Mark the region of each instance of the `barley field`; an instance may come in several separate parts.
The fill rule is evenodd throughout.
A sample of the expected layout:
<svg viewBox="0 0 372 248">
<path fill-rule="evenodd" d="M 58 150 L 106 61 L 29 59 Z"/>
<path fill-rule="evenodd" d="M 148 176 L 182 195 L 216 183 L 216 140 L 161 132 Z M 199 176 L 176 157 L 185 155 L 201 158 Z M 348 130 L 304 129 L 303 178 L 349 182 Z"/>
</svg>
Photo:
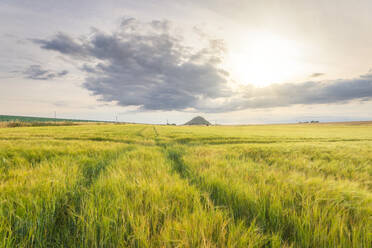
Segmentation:
<svg viewBox="0 0 372 248">
<path fill-rule="evenodd" d="M 217 126 L 203 127 L 118 124 L 0 128 L 0 247 L 357 247 L 372 247 L 372 125 L 367 123 L 339 123 L 333 124 L 272 125 L 242 126 Z"/>
</svg>

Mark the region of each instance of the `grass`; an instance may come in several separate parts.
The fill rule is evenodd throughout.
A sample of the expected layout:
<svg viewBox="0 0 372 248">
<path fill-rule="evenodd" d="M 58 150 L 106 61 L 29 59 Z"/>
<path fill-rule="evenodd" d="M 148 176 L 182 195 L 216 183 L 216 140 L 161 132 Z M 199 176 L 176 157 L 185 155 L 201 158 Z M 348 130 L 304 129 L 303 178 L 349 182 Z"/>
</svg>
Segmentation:
<svg viewBox="0 0 372 248">
<path fill-rule="evenodd" d="M 93 124 L 89 125 L 0 128 L 0 247 L 369 247 L 372 242 L 372 126 L 367 123 L 354 124 L 333 124 L 209 127 L 185 127 L 138 125 Z"/>
</svg>

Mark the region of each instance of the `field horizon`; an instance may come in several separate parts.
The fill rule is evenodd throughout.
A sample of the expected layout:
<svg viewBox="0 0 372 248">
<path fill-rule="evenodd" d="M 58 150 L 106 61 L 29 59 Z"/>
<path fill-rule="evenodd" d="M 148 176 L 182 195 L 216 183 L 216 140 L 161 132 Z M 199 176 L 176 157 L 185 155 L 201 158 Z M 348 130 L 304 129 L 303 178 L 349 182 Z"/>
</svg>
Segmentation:
<svg viewBox="0 0 372 248">
<path fill-rule="evenodd" d="M 22 122 L 55 122 L 53 121 L 62 122 L 75 122 L 79 123 L 83 122 L 100 123 L 113 123 L 128 124 L 151 125 L 168 125 L 164 123 L 156 123 L 158 124 L 151 123 L 131 122 L 123 121 L 119 121 L 111 120 L 113 121 L 103 120 L 77 119 L 61 118 L 43 117 L 19 115 L 21 116 L 13 115 L 0 115 L 0 123 L 3 122 L 19 121 Z M 363 124 L 372 124 L 372 120 L 366 120 L 330 121 L 311 123 L 311 119 L 310 121 L 298 122 L 284 122 L 274 123 L 276 122 L 270 123 L 259 123 L 227 124 L 217 124 L 217 126 L 236 126 L 269 125 L 281 125 L 302 124 L 346 124 L 344 125 L 352 124 L 356 125 Z M 181 126 L 185 124 L 177 124 L 177 126 Z M 212 122 L 211 125 L 215 125 Z"/>
</svg>

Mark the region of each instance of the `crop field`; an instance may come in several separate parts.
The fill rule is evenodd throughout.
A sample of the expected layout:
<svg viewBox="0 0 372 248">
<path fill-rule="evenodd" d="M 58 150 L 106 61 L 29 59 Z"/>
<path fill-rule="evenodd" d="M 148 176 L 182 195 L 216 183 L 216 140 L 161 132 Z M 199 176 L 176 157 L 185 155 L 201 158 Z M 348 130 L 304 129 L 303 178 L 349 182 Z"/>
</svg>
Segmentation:
<svg viewBox="0 0 372 248">
<path fill-rule="evenodd" d="M 93 124 L 68 126 L 0 128 L 0 247 L 357 247 L 372 247 L 372 125 L 365 123 L 356 124 L 333 124 L 271 125 L 243 126 L 216 126 L 202 127 L 180 126 Z"/>
</svg>

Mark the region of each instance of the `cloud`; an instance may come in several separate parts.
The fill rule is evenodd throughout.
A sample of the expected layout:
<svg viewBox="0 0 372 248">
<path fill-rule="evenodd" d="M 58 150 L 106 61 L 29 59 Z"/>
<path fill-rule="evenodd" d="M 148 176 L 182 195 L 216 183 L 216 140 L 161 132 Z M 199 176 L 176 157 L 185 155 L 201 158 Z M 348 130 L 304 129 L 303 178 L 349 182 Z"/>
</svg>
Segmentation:
<svg viewBox="0 0 372 248">
<path fill-rule="evenodd" d="M 185 38 L 167 21 L 141 22 L 134 18 L 124 18 L 119 29 L 108 34 L 94 28 L 90 35 L 77 39 L 60 32 L 50 39 L 38 39 L 33 41 L 43 49 L 58 52 L 81 63 L 79 69 L 86 73 L 86 77 L 83 86 L 93 94 L 99 96 L 102 102 L 115 102 L 121 106 L 134 106 L 144 110 L 169 110 L 211 112 L 223 112 L 254 108 L 268 108 L 301 104 L 316 104 L 339 103 L 355 100 L 370 100 L 372 96 L 372 77 L 371 73 L 352 79 L 330 81 L 276 84 L 261 88 L 243 85 L 232 87 L 228 71 L 224 70 L 221 66 L 226 49 L 222 40 L 208 38 L 206 34 L 200 35 L 200 31 L 194 29 L 199 40 L 187 43 Z M 313 77 L 323 75 L 316 72 Z"/>
<path fill-rule="evenodd" d="M 100 96 L 102 101 L 114 101 L 123 106 L 139 106 L 146 110 L 181 110 L 195 107 L 201 99 L 227 96 L 231 93 L 227 84 L 227 78 L 228 72 L 219 67 L 221 54 L 224 49 L 222 41 L 218 40 L 211 40 L 205 41 L 206 45 L 196 50 L 183 44 L 183 39 L 172 33 L 171 23 L 164 21 L 153 21 L 149 23 L 142 23 L 133 18 L 125 18 L 117 32 L 110 34 L 106 34 L 97 30 L 87 40 L 76 40 L 64 34 L 59 33 L 50 40 L 33 40 L 44 49 L 56 51 L 73 58 L 88 61 L 80 68 L 88 74 L 83 86 L 95 95 Z"/>
<path fill-rule="evenodd" d="M 75 41 L 70 37 L 62 33 L 58 33 L 52 40 L 46 41 L 48 40 L 35 39 L 31 39 L 34 43 L 39 44 L 43 49 L 50 50 L 59 51 L 60 53 L 76 57 L 84 57 L 88 56 L 87 52 L 85 48 L 82 44 L 80 44 Z"/>
<path fill-rule="evenodd" d="M 311 78 L 323 76 L 326 74 L 323 73 L 312 73 L 314 74 L 310 75 Z"/>
<path fill-rule="evenodd" d="M 228 99 L 224 102 L 221 102 L 219 105 L 215 103 L 213 108 L 209 108 L 209 111 L 214 112 L 220 112 L 247 109 L 262 108 L 269 108 L 296 105 L 346 103 L 355 100 L 364 101 L 368 101 L 372 99 L 372 73 L 368 73 L 357 78 L 315 82 L 311 81 L 300 83 L 295 83 L 273 84 L 269 86 L 260 88 L 249 86 L 242 87 L 238 90 L 240 91 L 239 96 Z"/>
<path fill-rule="evenodd" d="M 68 72 L 69 71 L 65 70 L 58 72 L 54 72 L 49 70 L 41 69 L 43 68 L 39 65 L 32 65 L 29 67 L 24 71 L 23 72 L 24 77 L 28 79 L 39 80 L 51 80 L 55 78 L 62 77 L 68 74 Z"/>
</svg>

